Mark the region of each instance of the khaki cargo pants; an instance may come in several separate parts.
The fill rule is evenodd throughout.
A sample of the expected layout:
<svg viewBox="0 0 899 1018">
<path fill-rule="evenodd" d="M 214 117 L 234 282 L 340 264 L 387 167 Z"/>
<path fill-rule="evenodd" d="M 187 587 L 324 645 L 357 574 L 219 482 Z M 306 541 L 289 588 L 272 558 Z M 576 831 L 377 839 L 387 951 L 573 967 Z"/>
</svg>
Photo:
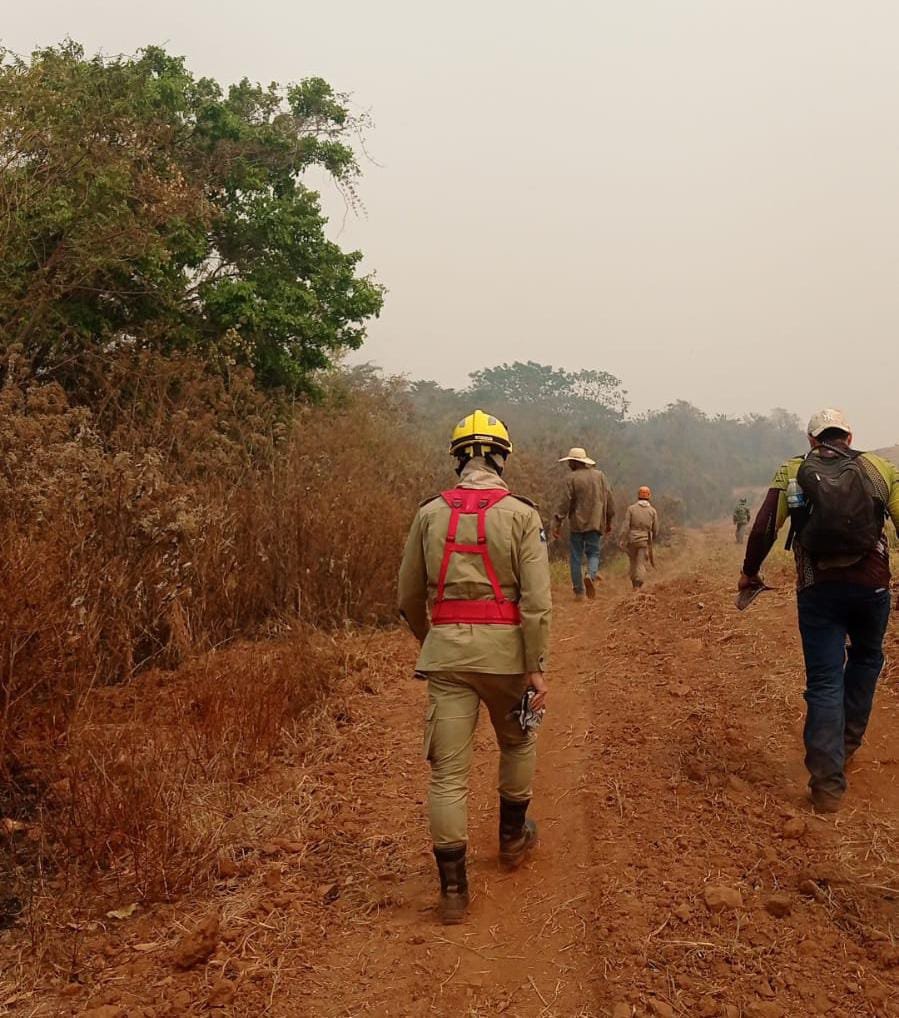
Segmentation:
<svg viewBox="0 0 899 1018">
<path fill-rule="evenodd" d="M 632 582 L 645 582 L 647 573 L 648 555 L 648 543 L 640 544 L 628 544 L 627 551 L 630 565 L 629 572 L 629 577 Z"/>
<path fill-rule="evenodd" d="M 467 843 L 468 784 L 476 725 L 481 701 L 487 706 L 500 751 L 498 792 L 511 801 L 523 801 L 531 798 L 536 756 L 536 737 L 534 733 L 523 733 L 517 720 L 507 718 L 519 702 L 527 684 L 525 674 L 505 675 L 451 672 L 431 672 L 428 681 L 428 703 L 425 728 L 424 752 L 432 767 L 428 801 L 431 834 L 434 846 L 445 847 Z"/>
</svg>

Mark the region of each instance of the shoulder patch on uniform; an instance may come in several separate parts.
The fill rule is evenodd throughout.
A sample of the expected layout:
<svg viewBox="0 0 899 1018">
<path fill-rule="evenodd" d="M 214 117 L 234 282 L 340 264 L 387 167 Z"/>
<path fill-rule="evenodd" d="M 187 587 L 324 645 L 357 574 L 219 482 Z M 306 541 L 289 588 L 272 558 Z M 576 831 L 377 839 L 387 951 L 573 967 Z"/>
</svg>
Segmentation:
<svg viewBox="0 0 899 1018">
<path fill-rule="evenodd" d="M 530 499 L 526 497 L 516 493 L 511 493 L 514 498 L 530 507 L 537 509 L 538 507 L 537 503 Z"/>
<path fill-rule="evenodd" d="M 419 508 L 423 507 L 438 499 L 443 496 L 440 494 L 436 494 L 428 497 L 419 502 Z"/>
</svg>

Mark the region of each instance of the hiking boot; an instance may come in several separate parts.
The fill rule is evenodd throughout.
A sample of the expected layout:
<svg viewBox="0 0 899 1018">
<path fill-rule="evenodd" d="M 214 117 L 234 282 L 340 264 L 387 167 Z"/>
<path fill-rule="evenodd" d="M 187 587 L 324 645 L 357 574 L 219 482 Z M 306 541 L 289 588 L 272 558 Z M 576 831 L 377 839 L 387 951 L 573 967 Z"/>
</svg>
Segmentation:
<svg viewBox="0 0 899 1018">
<path fill-rule="evenodd" d="M 536 845 L 538 838 L 536 822 L 525 818 L 530 801 L 516 802 L 501 797 L 500 801 L 499 856 L 501 864 L 510 869 L 514 869 L 520 866 L 530 852 Z"/>
<path fill-rule="evenodd" d="M 839 812 L 842 796 L 821 790 L 812 790 L 810 794 L 813 809 L 816 814 L 831 814 Z"/>
<path fill-rule="evenodd" d="M 576 591 L 574 593 L 574 600 L 577 602 L 581 602 L 585 600 L 585 593 Z"/>
<path fill-rule="evenodd" d="M 596 591 L 593 578 L 587 575 L 584 580 L 586 595 L 587 599 L 591 600 L 591 601 L 595 599 Z"/>
<path fill-rule="evenodd" d="M 442 848 L 433 847 L 440 879 L 441 891 L 438 907 L 438 917 L 443 925 L 455 925 L 464 922 L 469 903 L 469 898 L 466 868 L 466 845 Z"/>
</svg>

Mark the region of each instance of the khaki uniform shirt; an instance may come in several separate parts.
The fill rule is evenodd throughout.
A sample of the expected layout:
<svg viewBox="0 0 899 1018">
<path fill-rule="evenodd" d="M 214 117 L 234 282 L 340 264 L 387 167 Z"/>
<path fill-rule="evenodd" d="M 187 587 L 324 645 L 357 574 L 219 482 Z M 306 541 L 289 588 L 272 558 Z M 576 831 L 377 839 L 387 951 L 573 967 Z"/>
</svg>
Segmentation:
<svg viewBox="0 0 899 1018">
<path fill-rule="evenodd" d="M 452 624 L 430 627 L 428 609 L 435 597 L 451 510 L 442 496 L 422 504 L 409 531 L 399 575 L 399 609 L 422 645 L 416 668 L 421 672 L 454 671 L 494 674 L 513 674 L 543 670 L 547 653 L 551 610 L 550 578 L 545 536 L 538 511 L 531 503 L 510 495 L 486 512 L 487 548 L 505 597 L 518 602 L 522 625 Z M 455 554 L 450 559 L 445 588 L 447 599 L 492 599 L 494 594 L 479 556 Z M 466 465 L 458 486 L 465 488 L 507 488 L 501 478 L 483 465 L 483 461 L 475 460 Z M 461 542 L 477 542 L 477 516 L 460 516 L 457 539 Z"/>
<path fill-rule="evenodd" d="M 614 509 L 611 486 L 602 471 L 591 467 L 570 471 L 566 484 L 566 490 L 555 518 L 560 523 L 567 518 L 571 531 L 579 533 L 593 531 L 604 533 L 611 527 L 614 519 Z"/>
<path fill-rule="evenodd" d="M 658 513 L 648 500 L 642 499 L 628 507 L 622 532 L 628 545 L 635 546 L 649 544 L 651 537 L 654 542 L 658 536 Z"/>
</svg>

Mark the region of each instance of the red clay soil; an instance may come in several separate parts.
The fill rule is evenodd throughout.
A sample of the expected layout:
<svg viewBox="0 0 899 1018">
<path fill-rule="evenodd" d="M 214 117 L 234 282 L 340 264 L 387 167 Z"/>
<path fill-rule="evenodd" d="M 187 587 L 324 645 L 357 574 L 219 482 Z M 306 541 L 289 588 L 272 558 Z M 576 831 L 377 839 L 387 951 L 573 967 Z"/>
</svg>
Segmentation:
<svg viewBox="0 0 899 1018">
<path fill-rule="evenodd" d="M 210 896 L 150 910 L 103 929 L 81 964 L 77 983 L 51 982 L 14 1000 L 22 1014 L 88 1014 L 98 1018 L 195 1014 L 310 1016 L 700 1016 L 764 1018 L 899 1016 L 899 947 L 894 944 L 899 882 L 895 672 L 887 668 L 868 742 L 859 756 L 843 812 L 833 817 L 815 817 L 805 802 L 801 744 L 802 678 L 792 594 L 782 570 L 779 587 L 739 615 L 732 606 L 739 555 L 722 530 L 709 530 L 688 556 L 661 566 L 644 593 L 633 596 L 618 579 L 603 584 L 596 603 L 575 603 L 560 589 L 554 628 L 551 705 L 541 736 L 534 815 L 542 830 L 540 848 L 524 869 L 509 875 L 496 865 L 496 754 L 485 718 L 479 731 L 471 803 L 471 916 L 467 925 L 445 928 L 434 922 L 436 879 L 423 817 L 427 770 L 420 753 L 425 688 L 410 678 L 415 649 L 407 635 L 395 633 L 380 637 L 378 674 L 368 675 L 348 696 L 327 757 L 298 763 L 292 772 L 320 798 L 325 819 L 313 830 L 285 829 L 282 839 L 249 848 L 240 865 L 223 873 Z"/>
</svg>

